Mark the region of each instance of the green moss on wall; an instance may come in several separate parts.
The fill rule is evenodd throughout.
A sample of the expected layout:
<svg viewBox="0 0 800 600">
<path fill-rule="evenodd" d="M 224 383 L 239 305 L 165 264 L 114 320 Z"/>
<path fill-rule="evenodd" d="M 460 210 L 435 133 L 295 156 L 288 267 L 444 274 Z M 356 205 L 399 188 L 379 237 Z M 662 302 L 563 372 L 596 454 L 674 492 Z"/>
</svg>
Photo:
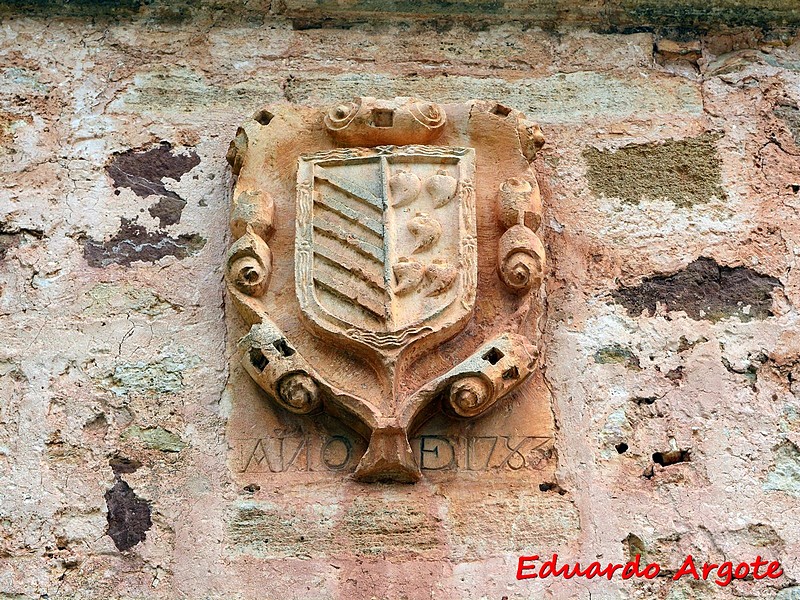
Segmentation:
<svg viewBox="0 0 800 600">
<path fill-rule="evenodd" d="M 702 30 L 721 25 L 733 27 L 758 27 L 765 28 L 796 25 L 800 19 L 800 6 L 796 0 L 677 0 L 621 0 L 616 7 L 615 20 L 619 22 L 640 23 L 655 27 L 662 26 L 677 26 L 694 30 Z"/>
<path fill-rule="evenodd" d="M 422 19 L 432 24 L 434 29 L 451 27 L 455 22 L 469 22 L 477 28 L 486 23 L 516 20 L 554 31 L 569 26 L 587 27 L 598 32 L 627 32 L 647 30 L 678 32 L 705 32 L 722 27 L 755 27 L 763 29 L 790 28 L 800 26 L 800 6 L 795 0 L 483 0 L 160 0 L 0 0 L 0 17 L 87 18 L 100 20 L 122 18 L 141 18 L 161 24 L 179 23 L 194 18 L 213 18 L 216 23 L 241 21 L 257 23 L 274 15 L 290 18 L 295 28 L 349 27 L 356 23 L 379 22 L 386 19 L 413 20 Z"/>
<path fill-rule="evenodd" d="M 143 4 L 142 0 L 72 0 L 68 1 L 60 0 L 0 0 L 0 16 L 12 14 L 31 16 L 76 17 L 94 17 L 125 16 L 137 13 Z"/>
</svg>

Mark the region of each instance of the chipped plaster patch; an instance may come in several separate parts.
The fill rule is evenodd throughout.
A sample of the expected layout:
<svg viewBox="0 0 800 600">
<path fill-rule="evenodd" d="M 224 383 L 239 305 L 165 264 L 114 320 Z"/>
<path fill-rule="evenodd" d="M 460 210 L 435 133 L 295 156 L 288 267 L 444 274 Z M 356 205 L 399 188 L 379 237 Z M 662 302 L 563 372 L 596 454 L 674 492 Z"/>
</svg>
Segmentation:
<svg viewBox="0 0 800 600">
<path fill-rule="evenodd" d="M 174 350 L 163 350 L 160 358 L 154 361 L 120 361 L 115 364 L 112 372 L 98 380 L 101 386 L 119 396 L 124 396 L 134 394 L 172 394 L 180 392 L 184 389 L 183 373 L 188 370 L 199 365 L 201 361 L 199 357 L 190 354 L 184 349 L 180 347 Z"/>
<path fill-rule="evenodd" d="M 590 187 L 595 194 L 636 204 L 643 200 L 666 199 L 683 208 L 708 202 L 713 198 L 726 199 L 726 194 L 722 187 L 721 174 L 721 164 L 715 145 L 720 136 L 713 134 L 705 134 L 698 137 L 681 140 L 668 140 L 657 143 L 628 145 L 613 151 L 590 148 L 584 149 L 583 156 L 587 164 L 587 177 Z"/>
<path fill-rule="evenodd" d="M 651 315 L 655 313 L 657 304 L 664 304 L 669 311 L 684 310 L 690 318 L 715 321 L 734 316 L 743 321 L 754 319 L 764 319 L 771 316 L 773 292 L 775 288 L 783 288 L 779 280 L 759 273 L 747 267 L 729 267 L 718 265 L 713 259 L 701 257 L 674 274 L 649 277 L 636 286 L 620 288 L 613 292 L 614 300 L 623 305 L 631 315 L 638 315 L 647 310 Z"/>
<path fill-rule="evenodd" d="M 120 284 L 110 283 L 99 283 L 85 293 L 91 300 L 91 304 L 85 309 L 84 315 L 94 317 L 106 317 L 110 315 L 138 313 L 150 317 L 156 317 L 174 311 L 179 312 L 181 307 L 168 301 L 146 288 L 125 283 Z"/>
<path fill-rule="evenodd" d="M 128 266 L 137 261 L 154 263 L 167 256 L 174 256 L 179 259 L 197 254 L 206 245 L 206 240 L 197 234 L 183 234 L 173 237 L 162 231 L 151 232 L 135 222 L 122 218 L 120 228 L 112 237 L 105 241 L 89 239 L 84 242 L 84 256 L 91 267 L 104 267 L 114 264 Z"/>
<path fill-rule="evenodd" d="M 187 444 L 181 440 L 180 436 L 167 430 L 160 426 L 143 428 L 137 425 L 132 425 L 125 430 L 121 436 L 123 440 L 136 439 L 141 440 L 147 448 L 166 452 L 179 452 L 186 447 Z"/>
</svg>

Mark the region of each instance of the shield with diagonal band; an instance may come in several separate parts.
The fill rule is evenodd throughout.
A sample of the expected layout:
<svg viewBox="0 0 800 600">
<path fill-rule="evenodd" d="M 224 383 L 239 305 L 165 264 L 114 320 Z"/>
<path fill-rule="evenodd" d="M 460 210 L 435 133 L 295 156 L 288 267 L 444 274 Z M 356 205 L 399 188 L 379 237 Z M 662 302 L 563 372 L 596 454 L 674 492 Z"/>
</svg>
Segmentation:
<svg viewBox="0 0 800 600">
<path fill-rule="evenodd" d="M 296 290 L 303 312 L 313 323 L 332 333 L 342 334 L 378 351 L 400 349 L 429 334 L 454 326 L 473 309 L 477 276 L 476 225 L 474 183 L 474 151 L 469 148 L 424 146 L 386 146 L 374 148 L 339 149 L 303 156 L 299 161 L 296 242 Z"/>
</svg>

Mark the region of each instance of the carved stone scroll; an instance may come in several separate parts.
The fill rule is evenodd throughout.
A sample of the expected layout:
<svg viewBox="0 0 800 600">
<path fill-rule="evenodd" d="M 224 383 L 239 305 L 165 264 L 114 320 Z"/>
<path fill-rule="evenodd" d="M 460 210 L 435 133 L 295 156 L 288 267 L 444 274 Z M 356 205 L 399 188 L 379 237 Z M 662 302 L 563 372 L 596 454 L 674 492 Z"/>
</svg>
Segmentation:
<svg viewBox="0 0 800 600">
<path fill-rule="evenodd" d="M 322 110 L 284 105 L 265 108 L 238 131 L 227 156 L 237 180 L 230 220 L 234 239 L 226 263 L 230 296 L 252 329 L 238 342 L 246 370 L 277 406 L 304 419 L 326 414 L 343 421 L 368 443 L 354 475 L 360 480 L 414 482 L 422 476 L 408 438 L 436 413 L 460 420 L 479 418 L 524 384 L 536 367 L 540 288 L 545 266 L 545 249 L 535 232 L 541 221 L 541 202 L 535 174 L 529 163 L 544 141 L 540 129 L 517 111 L 489 102 L 443 105 L 412 98 L 361 98 Z"/>
<path fill-rule="evenodd" d="M 364 97 L 348 103 L 343 103 L 330 108 L 324 119 L 325 125 L 330 133 L 341 145 L 352 146 L 369 146 L 393 144 L 422 144 L 431 142 L 442 133 L 446 120 L 446 114 L 437 104 L 412 98 L 398 98 L 392 101 L 379 100 L 369 97 Z"/>
</svg>

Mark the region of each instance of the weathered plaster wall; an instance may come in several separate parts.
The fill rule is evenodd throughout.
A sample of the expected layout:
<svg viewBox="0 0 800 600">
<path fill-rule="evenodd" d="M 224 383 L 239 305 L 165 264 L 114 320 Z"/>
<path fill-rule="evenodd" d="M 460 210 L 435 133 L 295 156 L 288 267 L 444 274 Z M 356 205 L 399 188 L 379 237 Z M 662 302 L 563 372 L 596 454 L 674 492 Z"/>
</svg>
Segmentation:
<svg viewBox="0 0 800 600">
<path fill-rule="evenodd" d="M 12 12 L 0 27 L 0 598 L 772 598 L 791 599 L 800 574 L 797 502 L 800 495 L 800 286 L 796 266 L 800 248 L 800 44 L 785 30 L 655 36 L 651 33 L 603 34 L 580 30 L 546 31 L 516 24 L 468 25 L 366 22 L 349 28 L 296 29 L 283 17 L 250 19 L 251 12 L 225 14 L 225 8 L 158 21 L 90 15 L 46 19 Z M 266 101 L 324 105 L 356 95 L 416 95 L 443 102 L 492 97 L 540 121 L 549 142 L 536 161 L 545 200 L 544 233 L 551 258 L 546 327 L 546 369 L 534 383 L 551 394 L 555 434 L 552 469 L 429 472 L 416 487 L 354 484 L 341 472 L 244 473 L 228 420 L 240 407 L 264 402 L 239 365 L 234 345 L 244 326 L 226 306 L 221 266 L 228 241 L 230 171 L 223 157 L 237 126 Z M 555 553 L 566 561 L 622 561 L 637 551 L 673 570 L 688 552 L 706 560 L 752 560 L 756 554 L 782 560 L 786 575 L 777 581 L 743 581 L 726 588 L 659 577 L 656 581 L 515 581 L 517 555 Z M 252 416 L 252 428 L 277 440 L 285 423 L 263 410 Z"/>
</svg>

